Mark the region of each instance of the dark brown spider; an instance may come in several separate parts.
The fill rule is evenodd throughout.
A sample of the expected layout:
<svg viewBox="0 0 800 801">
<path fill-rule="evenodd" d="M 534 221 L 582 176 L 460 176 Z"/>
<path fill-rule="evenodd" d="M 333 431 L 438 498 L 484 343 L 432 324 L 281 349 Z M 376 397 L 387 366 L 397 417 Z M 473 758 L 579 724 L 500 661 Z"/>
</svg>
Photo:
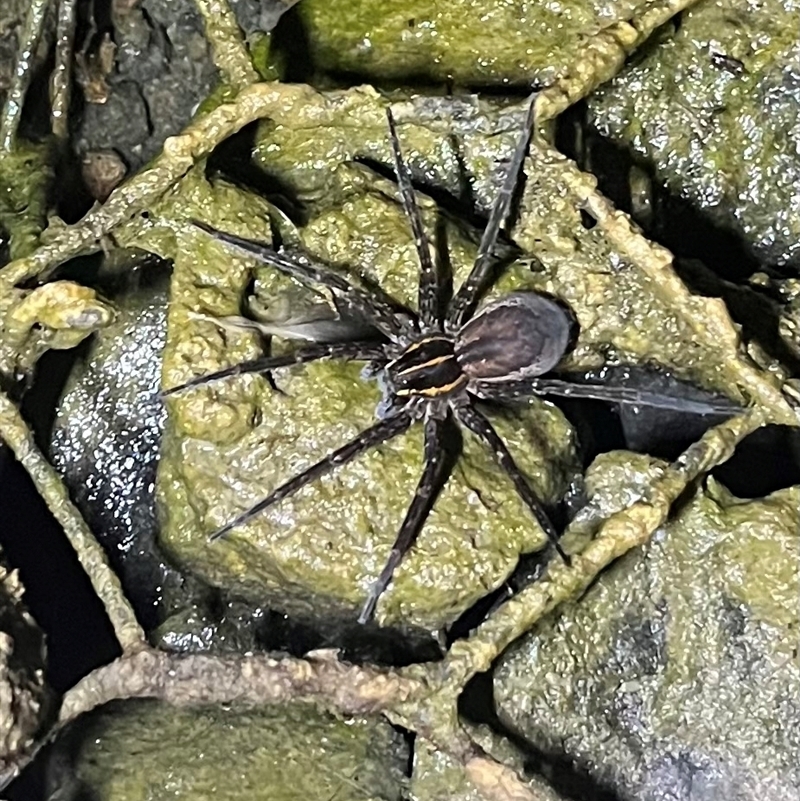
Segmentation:
<svg viewBox="0 0 800 801">
<path fill-rule="evenodd" d="M 387 108 L 388 128 L 401 200 L 414 237 L 420 264 L 418 311 L 398 310 L 374 293 L 363 290 L 302 254 L 274 250 L 267 245 L 222 232 L 195 221 L 196 225 L 221 242 L 245 252 L 306 285 L 323 285 L 375 330 L 372 340 L 307 345 L 283 355 L 267 356 L 193 379 L 164 393 L 169 394 L 241 373 L 264 372 L 291 365 L 329 358 L 366 361 L 383 376 L 387 394 L 378 411 L 378 421 L 350 441 L 272 491 L 269 495 L 210 536 L 215 540 L 330 471 L 398 435 L 417 422 L 423 423 L 425 468 L 385 566 L 371 590 L 359 616 L 360 623 L 370 620 L 398 565 L 412 545 L 452 470 L 453 459 L 448 457 L 449 432 L 454 424 L 464 426 L 486 445 L 562 558 L 570 561 L 558 544 L 558 536 L 542 505 L 500 436 L 478 406 L 479 401 L 506 401 L 538 395 L 570 396 L 675 409 L 697 413 L 728 413 L 737 406 L 728 401 L 693 401 L 632 388 L 578 384 L 544 376 L 558 365 L 570 345 L 571 317 L 556 301 L 532 291 L 514 292 L 473 311 L 489 280 L 493 264 L 493 251 L 510 205 L 530 139 L 535 109 L 532 98 L 507 172 L 484 231 L 473 268 L 444 310 L 440 302 L 444 289 L 434 263 L 413 190 L 410 173 L 402 155 L 391 110 Z"/>
</svg>

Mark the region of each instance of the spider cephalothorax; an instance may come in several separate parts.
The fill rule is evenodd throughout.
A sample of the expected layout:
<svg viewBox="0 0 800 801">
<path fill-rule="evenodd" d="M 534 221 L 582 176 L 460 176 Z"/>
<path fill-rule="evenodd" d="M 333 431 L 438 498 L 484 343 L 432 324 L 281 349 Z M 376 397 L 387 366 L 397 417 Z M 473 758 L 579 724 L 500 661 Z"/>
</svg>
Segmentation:
<svg viewBox="0 0 800 801">
<path fill-rule="evenodd" d="M 355 438 L 272 491 L 269 495 L 211 535 L 215 540 L 335 468 L 402 433 L 418 421 L 423 424 L 425 467 L 391 552 L 362 609 L 359 622 L 369 621 L 397 566 L 412 545 L 449 476 L 453 462 L 449 455 L 452 426 L 462 426 L 488 446 L 520 497 L 566 562 L 553 524 L 510 451 L 478 405 L 539 395 L 555 395 L 596 398 L 613 402 L 676 408 L 701 413 L 731 411 L 731 403 L 686 401 L 632 388 L 578 384 L 544 376 L 557 366 L 569 347 L 573 319 L 558 301 L 534 292 L 514 292 L 474 310 L 491 277 L 494 249 L 524 162 L 533 123 L 534 103 L 531 99 L 520 135 L 479 246 L 472 271 L 449 302 L 442 302 L 443 283 L 433 262 L 408 170 L 402 155 L 391 111 L 387 108 L 388 126 L 400 196 L 414 236 L 420 267 L 417 311 L 401 310 L 300 253 L 277 252 L 267 245 L 224 233 L 199 222 L 194 223 L 220 241 L 248 253 L 304 284 L 325 286 L 375 332 L 371 338 L 357 341 L 311 344 L 284 354 L 264 357 L 197 378 L 167 390 L 167 394 L 246 372 L 263 372 L 325 358 L 366 361 L 382 378 L 386 395 L 379 408 L 378 420 Z"/>
</svg>

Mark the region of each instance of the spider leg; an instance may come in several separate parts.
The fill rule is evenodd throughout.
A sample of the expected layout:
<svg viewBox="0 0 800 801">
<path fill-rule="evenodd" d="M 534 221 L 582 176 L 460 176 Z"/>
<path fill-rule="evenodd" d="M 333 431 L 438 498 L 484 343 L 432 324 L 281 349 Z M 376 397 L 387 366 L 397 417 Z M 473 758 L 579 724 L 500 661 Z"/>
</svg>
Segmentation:
<svg viewBox="0 0 800 801">
<path fill-rule="evenodd" d="M 419 281 L 418 310 L 421 325 L 423 329 L 441 330 L 441 321 L 438 308 L 440 289 L 437 273 L 432 259 L 430 243 L 425 232 L 412 184 L 410 171 L 403 157 L 391 109 L 387 107 L 386 112 L 389 129 L 389 137 L 393 154 L 396 175 L 405 214 L 409 221 L 419 259 L 421 269 Z"/>
<path fill-rule="evenodd" d="M 379 577 L 373 585 L 359 615 L 358 622 L 363 624 L 372 619 L 378 602 L 388 586 L 395 571 L 411 547 L 429 514 L 440 492 L 448 479 L 452 466 L 444 446 L 446 422 L 429 416 L 425 423 L 425 467 L 416 489 L 415 494 L 401 526 L 386 563 Z"/>
<path fill-rule="evenodd" d="M 512 382 L 474 382 L 474 393 L 486 399 L 507 400 L 528 397 L 532 395 L 593 399 L 612 403 L 645 406 L 700 415 L 715 414 L 725 414 L 732 415 L 742 411 L 742 406 L 727 398 L 717 398 L 706 400 L 699 400 L 669 396 L 661 393 L 631 387 L 607 386 L 574 383 L 561 379 L 539 378 L 538 377 Z"/>
<path fill-rule="evenodd" d="M 513 483 L 518 494 L 529 509 L 566 564 L 570 564 L 569 558 L 558 543 L 558 534 L 539 500 L 502 439 L 497 433 L 489 421 L 468 402 L 458 404 L 455 408 L 458 419 L 471 431 L 491 450 L 497 461 Z"/>
<path fill-rule="evenodd" d="M 371 448 L 389 440 L 405 431 L 414 420 L 409 412 L 400 412 L 377 423 L 361 432 L 358 436 L 343 446 L 330 453 L 322 459 L 304 471 L 275 489 L 263 499 L 212 534 L 209 539 L 213 541 L 223 536 L 233 529 L 248 521 L 276 503 L 294 494 L 301 489 L 332 470 L 349 462 Z"/>
<path fill-rule="evenodd" d="M 268 244 L 244 238 L 218 230 L 194 218 L 191 223 L 219 241 L 255 257 L 260 261 L 273 267 L 283 274 L 312 287 L 321 284 L 343 295 L 353 308 L 372 325 L 387 337 L 395 339 L 403 333 L 403 326 L 393 308 L 383 300 L 352 284 L 347 280 L 333 271 L 315 263 L 306 254 L 292 253 L 290 258 L 273 250 Z"/>
<path fill-rule="evenodd" d="M 329 358 L 339 358 L 351 360 L 370 361 L 384 357 L 384 352 L 382 346 L 359 342 L 349 342 L 345 343 L 317 344 L 297 349 L 291 352 L 274 356 L 267 356 L 247 361 L 204 375 L 196 377 L 184 383 L 162 391 L 162 398 L 190 388 L 207 384 L 224 378 L 249 373 L 261 373 L 282 367 Z"/>
<path fill-rule="evenodd" d="M 477 257 L 470 273 L 458 290 L 450 306 L 447 318 L 448 329 L 455 330 L 459 329 L 478 300 L 492 266 L 493 254 L 501 226 L 505 222 L 532 134 L 536 95 L 531 95 L 523 127 L 501 188 L 498 194 L 479 245 Z"/>
</svg>

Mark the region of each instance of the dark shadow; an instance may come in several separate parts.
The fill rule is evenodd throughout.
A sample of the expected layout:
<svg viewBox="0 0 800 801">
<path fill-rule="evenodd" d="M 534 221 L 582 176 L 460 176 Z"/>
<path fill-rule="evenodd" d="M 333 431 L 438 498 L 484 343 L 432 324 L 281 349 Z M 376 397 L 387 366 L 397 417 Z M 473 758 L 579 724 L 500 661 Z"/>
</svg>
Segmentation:
<svg viewBox="0 0 800 801">
<path fill-rule="evenodd" d="M 208 159 L 206 167 L 206 177 L 212 182 L 216 177 L 220 177 L 267 199 L 287 215 L 292 222 L 301 227 L 308 223 L 308 213 L 297 197 L 294 187 L 260 167 L 253 159 L 253 151 L 260 122 L 256 121 L 244 127 L 240 131 L 226 139 L 216 147 Z"/>
<path fill-rule="evenodd" d="M 315 66 L 311 57 L 311 51 L 307 33 L 298 9 L 295 5 L 282 14 L 270 37 L 270 61 L 278 66 L 281 81 L 287 83 L 314 83 Z"/>
<path fill-rule="evenodd" d="M 557 122 L 555 144 L 560 151 L 577 162 L 578 166 L 593 173 L 598 178 L 598 189 L 621 210 L 632 215 L 647 237 L 665 246 L 678 257 L 686 259 L 699 259 L 720 277 L 733 281 L 741 281 L 763 267 L 743 235 L 721 225 L 706 212 L 688 200 L 677 195 L 656 178 L 653 165 L 628 148 L 605 137 L 590 125 L 584 100 L 560 116 Z M 633 207 L 629 178 L 632 168 L 640 171 L 649 179 L 651 212 L 643 214 Z"/>
<path fill-rule="evenodd" d="M 115 659 L 121 652 L 103 606 L 93 589 L 62 529 L 38 494 L 27 472 L 5 451 L 6 457 L 0 471 L 0 485 L 4 488 L 0 500 L 0 543 L 11 567 L 18 568 L 25 590 L 25 602 L 47 637 L 48 658 L 47 679 L 56 691 L 63 692 L 92 670 Z"/>
<path fill-rule="evenodd" d="M 608 788 L 597 782 L 586 770 L 576 766 L 572 760 L 557 754 L 550 754 L 536 747 L 518 731 L 501 720 L 497 713 L 494 695 L 494 681 L 493 670 L 476 675 L 466 686 L 458 701 L 458 713 L 466 720 L 475 724 L 488 726 L 491 730 L 507 740 L 524 756 L 524 769 L 528 774 L 542 776 L 560 796 L 571 801 L 584 801 L 589 798 L 593 801 L 620 801 L 619 797 Z"/>
<path fill-rule="evenodd" d="M 739 443 L 732 458 L 712 470 L 711 474 L 736 496 L 742 498 L 759 498 L 779 490 L 800 484 L 800 428 L 781 425 L 768 425 L 756 430 Z"/>
<path fill-rule="evenodd" d="M 756 340 L 768 355 L 784 364 L 795 376 L 800 376 L 800 359 L 781 336 L 779 330 L 780 321 L 785 305 L 766 288 L 749 284 L 741 285 L 721 279 L 700 261 L 676 259 L 674 266 L 678 275 L 694 294 L 712 297 L 719 297 L 723 299 L 733 319 L 741 326 L 743 340 Z"/>
<path fill-rule="evenodd" d="M 459 181 L 461 196 L 457 198 L 445 188 L 413 177 L 412 184 L 415 190 L 431 198 L 448 220 L 456 224 L 471 238 L 478 242 L 489 218 L 475 211 L 473 191 L 470 182 L 471 176 L 466 172 L 460 172 Z M 396 183 L 396 178 L 392 167 L 367 156 L 355 156 L 354 161 L 365 166 L 386 180 Z M 518 246 L 510 240 L 503 229 L 498 236 L 497 244 L 494 251 L 499 259 L 509 260 L 522 254 Z M 524 181 L 520 180 L 517 187 L 508 220 L 516 219 L 521 191 L 524 189 Z"/>
</svg>

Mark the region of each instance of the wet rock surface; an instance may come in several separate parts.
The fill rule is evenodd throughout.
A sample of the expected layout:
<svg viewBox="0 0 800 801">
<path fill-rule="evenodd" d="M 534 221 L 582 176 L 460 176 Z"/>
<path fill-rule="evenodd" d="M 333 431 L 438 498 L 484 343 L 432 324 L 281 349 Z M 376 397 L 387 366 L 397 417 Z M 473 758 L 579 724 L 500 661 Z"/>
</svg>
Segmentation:
<svg viewBox="0 0 800 801">
<path fill-rule="evenodd" d="M 165 516 L 162 538 L 177 560 L 215 584 L 231 587 L 248 597 L 299 614 L 354 621 L 356 608 L 383 565 L 421 472 L 421 439 L 413 431 L 327 477 L 218 542 L 209 544 L 207 535 L 290 476 L 372 424 L 381 393 L 377 385 L 359 378 L 360 365 L 322 363 L 279 372 L 277 393 L 263 377 L 249 376 L 187 393 L 170 401 L 171 421 L 166 431 L 159 478 Z M 484 448 L 465 437 L 465 453 L 387 599 L 383 614 L 390 620 L 438 629 L 507 577 L 521 552 L 541 549 L 545 540 Z M 248 273 L 246 261 L 225 251 L 196 229 L 181 231 L 183 245 L 165 244 L 159 221 L 140 243 L 175 257 L 171 336 L 165 352 L 165 383 L 172 386 L 217 359 L 232 363 L 258 354 L 252 334 L 230 336 L 209 322 L 187 319 L 186 312 L 236 313 Z M 352 202 L 300 232 L 310 244 L 326 241 L 331 249 L 369 240 L 372 274 L 407 302 L 417 283 L 413 247 L 399 204 L 384 197 L 353 193 Z M 558 500 L 573 459 L 569 428 L 556 408 L 540 404 L 513 414 L 495 415 L 496 424 L 546 500 Z M 158 212 L 167 215 L 220 208 L 216 225 L 234 231 L 228 219 L 249 205 L 253 237 L 265 210 L 231 187 L 209 185 L 199 174 L 184 186 L 179 204 L 172 197 Z M 288 282 L 265 271 L 260 279 L 278 293 Z M 357 271 L 363 259 L 351 251 L 329 261 L 347 262 Z M 337 229 L 338 238 L 321 233 Z"/>
<path fill-rule="evenodd" d="M 681 15 L 679 25 L 669 25 L 657 43 L 588 100 L 589 118 L 600 132 L 640 156 L 679 203 L 689 204 L 707 223 L 703 237 L 732 233 L 751 269 L 761 261 L 797 272 L 800 267 L 800 189 L 800 158 L 796 147 L 800 133 L 800 44 L 794 33 L 800 24 L 800 16 L 795 3 L 769 0 L 763 4 L 704 2 Z M 715 265 L 724 275 L 740 274 L 741 264 Z M 686 212 L 675 223 L 690 229 L 690 216 Z"/>
<path fill-rule="evenodd" d="M 168 559 L 154 545 L 153 474 L 163 413 L 152 404 L 164 300 L 121 310 L 118 326 L 97 341 L 68 394 L 56 434 L 59 464 L 93 527 L 103 536 L 134 599 L 160 647 L 178 651 L 239 652 L 284 646 L 297 656 L 341 636 L 387 552 L 420 470 L 420 438 L 400 440 L 215 546 L 206 535 L 296 471 L 372 422 L 381 391 L 352 365 L 296 368 L 276 375 L 277 390 L 257 376 L 171 400 L 158 482 L 165 524 L 160 534 Z M 675 505 L 675 517 L 644 550 L 617 563 L 580 599 L 507 653 L 496 671 L 496 695 L 505 735 L 539 757 L 536 767 L 558 788 L 562 771 L 583 794 L 611 786 L 621 799 L 794 799 L 798 789 L 797 625 L 798 487 L 746 502 L 711 482 Z M 288 101 L 259 125 L 243 184 L 260 188 L 275 205 L 217 177 L 228 165 L 216 153 L 209 172 L 202 162 L 138 219 L 113 231 L 116 243 L 144 248 L 175 262 L 164 385 L 257 355 L 264 345 L 253 334 L 227 331 L 188 313 L 217 317 L 239 314 L 252 277 L 260 304 L 272 312 L 320 302 L 267 270 L 217 247 L 185 223 L 193 216 L 244 236 L 296 242 L 352 278 L 381 282 L 398 300 L 413 301 L 417 265 L 392 179 L 382 98 L 364 88 Z M 761 6 L 703 2 L 651 39 L 615 82 L 588 102 L 595 124 L 652 163 L 659 179 L 742 245 L 748 264 L 718 271 L 727 277 L 748 273 L 757 260 L 796 269 L 796 9 L 770 0 Z M 667 261 L 660 271 L 641 269 L 648 254 L 625 252 L 584 208 L 586 184 L 568 186 L 565 161 L 538 142 L 532 147 L 514 227 L 500 248 L 512 265 L 495 291 L 530 288 L 554 293 L 573 307 L 581 332 L 566 367 L 641 376 L 654 366 L 704 389 L 760 404 L 758 385 L 789 387 L 797 351 L 798 293 L 792 279 L 761 281 L 767 303 L 742 303 L 747 359 L 759 369 L 756 381 L 743 382 L 739 339 L 713 296 L 722 293 L 732 309 L 738 287 L 683 296 Z M 374 766 L 352 724 L 303 711 L 175 710 L 144 704 L 106 709 L 65 741 L 53 775 L 53 799 L 184 792 L 193 798 L 295 792 L 302 798 L 400 798 L 407 752 L 386 726 L 374 727 L 381 742 Z M 431 15 L 414 5 L 381 10 L 386 27 L 374 27 L 375 4 L 330 8 L 305 0 L 293 14 L 322 80 L 396 82 L 419 88 L 420 80 L 495 87 L 548 83 L 581 63 L 590 35 L 643 11 L 645 3 L 476 6 Z M 503 582 L 522 554 L 545 544 L 489 458 L 468 444 L 465 461 L 382 607 L 383 622 L 439 629 Z M 83 150 L 115 147 L 132 168 L 142 164 L 190 118 L 217 78 L 193 3 L 119 3 L 117 64 L 97 85 L 110 88 L 106 104 L 89 104 L 77 140 Z M 519 127 L 520 104 L 487 95 L 483 97 L 390 96 L 430 230 L 444 232 L 457 276 L 469 264 Z M 541 493 L 554 501 L 579 473 L 580 442 L 560 407 L 538 402 L 514 415 L 498 415 L 498 424 Z M 607 514 L 646 496 L 660 467 L 650 458 L 616 454 L 598 459 L 587 484 L 593 503 L 577 515 Z M 477 797 L 458 765 L 417 738 L 412 795 L 421 800 Z M 668 452 L 703 429 L 626 411 L 621 425 L 629 447 Z M 9 194 L 15 202 L 0 221 L 13 220 L 31 246 L 44 221 L 44 203 Z M 247 34 L 274 24 L 275 4 L 234 3 Z M 232 591 L 208 605 L 183 592 L 191 574 Z M 135 345 L 137 381 L 121 382 L 117 368 Z M 757 494 L 753 464 L 735 470 L 744 494 Z M 365 638 L 398 641 L 395 630 L 369 630 Z M 350 768 L 368 763 L 368 789 Z M 557 796 L 537 777 L 534 790 L 548 800 Z M 21 169 L 42 172 L 43 151 Z M 670 221 L 679 238 L 695 229 Z"/>
<path fill-rule="evenodd" d="M 400 801 L 406 783 L 403 771 L 408 759 L 408 748 L 402 737 L 386 723 L 338 719 L 307 705 L 294 705 L 266 710 L 227 709 L 211 707 L 183 710 L 165 707 L 154 702 L 115 703 L 83 720 L 60 741 L 49 778 L 50 790 L 46 797 L 52 801 L 78 801 L 89 796 L 96 801 L 144 801 L 155 798 L 236 800 L 244 798 L 266 798 L 282 801 L 332 798 L 356 801 Z"/>
<path fill-rule="evenodd" d="M 483 85 L 528 87 L 552 83 L 568 65 L 578 59 L 585 40 L 606 26 L 636 16 L 647 4 L 639 0 L 576 2 L 544 4 L 520 0 L 499 4 L 483 4 L 477 1 L 440 7 L 416 0 L 389 9 L 377 0 L 334 7 L 319 0 L 305 0 L 297 9 L 315 67 L 335 75 L 370 76 L 371 80 L 426 83 L 452 81 L 470 86 Z"/>
<path fill-rule="evenodd" d="M 495 695 L 500 718 L 546 754 L 563 753 L 602 786 L 614 787 L 620 798 L 659 801 L 690 799 L 791 799 L 797 794 L 800 721 L 796 690 L 800 677 L 796 656 L 798 575 L 800 495 L 796 486 L 753 500 L 736 499 L 711 478 L 705 488 L 698 488 L 645 548 L 627 555 L 599 579 L 579 602 L 541 625 L 500 660 L 495 673 Z M 648 474 L 659 467 L 653 460 L 619 453 L 598 458 L 586 477 L 593 500 L 606 512 L 627 504 L 627 493 L 647 494 Z M 639 472 L 638 489 L 629 479 Z"/>
<path fill-rule="evenodd" d="M 156 543 L 159 526 L 155 503 L 155 480 L 165 413 L 159 397 L 161 354 L 165 338 L 165 319 L 169 272 L 167 265 L 142 264 L 117 283 L 112 294 L 116 317 L 83 350 L 69 376 L 55 415 L 50 444 L 53 462 L 61 472 L 73 499 L 109 553 L 143 620 L 152 626 L 170 612 L 170 592 L 179 593 L 184 580 L 159 555 Z M 40 373 L 39 382 L 52 381 L 55 375 Z"/>
<path fill-rule="evenodd" d="M 200 16 L 190 0 L 167 1 L 148 0 L 144 3 L 117 3 L 112 27 L 107 34 L 116 47 L 107 71 L 98 66 L 95 75 L 85 78 L 98 84 L 100 95 L 85 104 L 77 144 L 80 154 L 111 148 L 119 153 L 130 170 L 136 170 L 157 153 L 166 137 L 176 132 L 189 121 L 197 106 L 209 93 L 216 79 L 216 70 L 211 59 Z"/>
</svg>

